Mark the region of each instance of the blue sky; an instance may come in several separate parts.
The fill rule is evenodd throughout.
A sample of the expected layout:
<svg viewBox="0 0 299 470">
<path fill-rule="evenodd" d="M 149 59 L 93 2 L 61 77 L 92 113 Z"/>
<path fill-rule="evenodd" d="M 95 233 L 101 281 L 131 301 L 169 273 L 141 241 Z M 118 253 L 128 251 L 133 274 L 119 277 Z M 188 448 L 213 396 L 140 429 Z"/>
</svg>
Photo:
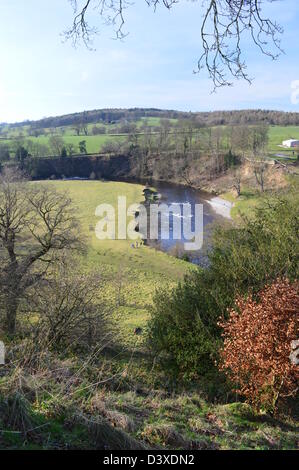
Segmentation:
<svg viewBox="0 0 299 470">
<path fill-rule="evenodd" d="M 233 88 L 220 89 L 216 94 L 210 94 L 212 86 L 205 74 L 197 75 L 192 74 L 201 51 L 199 32 L 201 13 L 201 2 L 182 1 L 170 11 L 161 8 L 154 14 L 142 0 L 137 0 L 135 6 L 127 12 L 126 30 L 131 32 L 123 42 L 114 40 L 112 30 L 103 28 L 101 35 L 94 40 L 95 51 L 88 51 L 84 46 L 74 49 L 71 44 L 62 42 L 61 34 L 71 24 L 72 10 L 68 0 L 0 0 L 0 42 L 1 46 L 0 77 L 0 121 L 12 122 L 27 119 L 36 119 L 46 116 L 106 107 L 153 107 L 197 111 L 229 109 L 260 108 L 299 111 L 299 105 L 291 102 L 291 83 L 299 78 L 298 48 L 299 22 L 299 2 L 295 0 L 283 0 L 267 5 L 267 10 L 285 29 L 282 46 L 287 53 L 275 62 L 259 54 L 258 50 L 245 44 L 244 56 L 247 60 L 249 74 L 256 78 L 251 86 L 244 82 L 237 82 Z M 93 14 L 91 19 L 97 25 L 98 18 Z"/>
</svg>

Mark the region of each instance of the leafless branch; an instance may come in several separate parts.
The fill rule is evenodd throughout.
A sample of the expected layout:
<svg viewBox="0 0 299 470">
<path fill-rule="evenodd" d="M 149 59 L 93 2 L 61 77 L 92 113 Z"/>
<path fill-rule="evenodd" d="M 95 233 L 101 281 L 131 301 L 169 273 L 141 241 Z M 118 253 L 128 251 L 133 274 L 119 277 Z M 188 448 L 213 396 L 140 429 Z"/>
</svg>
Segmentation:
<svg viewBox="0 0 299 470">
<path fill-rule="evenodd" d="M 203 52 L 198 62 L 198 72 L 205 68 L 214 84 L 214 89 L 224 86 L 232 86 L 232 81 L 227 76 L 238 79 L 244 79 L 251 84 L 251 79 L 248 74 L 246 64 L 242 58 L 242 54 L 241 39 L 251 39 L 254 45 L 258 47 L 263 54 L 268 56 L 274 60 L 283 52 L 281 48 L 280 36 L 283 31 L 281 27 L 269 18 L 263 18 L 261 10 L 262 0 L 210 0 L 201 27 L 201 35 L 203 48 Z"/>
<path fill-rule="evenodd" d="M 274 60 L 282 53 L 280 37 L 283 31 L 282 27 L 270 18 L 262 16 L 262 4 L 277 0 L 204 0 L 200 3 L 204 12 L 200 22 L 200 32 L 203 51 L 198 61 L 196 73 L 206 70 L 214 85 L 214 89 L 225 86 L 232 86 L 232 79 L 243 79 L 251 83 L 251 79 L 248 74 L 246 64 L 243 59 L 241 39 L 252 42 L 262 53 Z M 86 47 L 91 48 L 92 37 L 99 32 L 97 28 L 90 26 L 87 17 L 90 10 L 97 12 L 104 25 L 112 26 L 117 39 L 123 39 L 128 34 L 124 30 L 126 10 L 134 5 L 134 2 L 127 0 L 84 0 L 83 5 L 81 0 L 69 0 L 74 10 L 74 17 L 72 27 L 64 33 L 65 38 L 71 40 L 75 46 L 82 40 Z M 160 6 L 170 9 L 181 0 L 144 0 L 148 6 L 156 10 Z"/>
</svg>

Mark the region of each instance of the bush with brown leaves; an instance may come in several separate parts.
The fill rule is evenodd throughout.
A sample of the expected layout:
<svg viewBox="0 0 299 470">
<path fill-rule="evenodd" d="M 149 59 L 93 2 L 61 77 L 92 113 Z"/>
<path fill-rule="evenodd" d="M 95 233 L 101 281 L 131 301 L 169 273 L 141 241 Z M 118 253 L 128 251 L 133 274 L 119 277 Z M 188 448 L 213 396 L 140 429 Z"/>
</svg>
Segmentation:
<svg viewBox="0 0 299 470">
<path fill-rule="evenodd" d="M 278 399 L 295 395 L 298 389 L 299 367 L 291 363 L 290 357 L 292 341 L 298 339 L 299 313 L 299 282 L 290 283 L 287 279 L 280 279 L 263 289 L 259 294 L 257 299 L 250 296 L 246 299 L 238 298 L 236 302 L 236 308 L 230 310 L 228 320 L 224 320 L 219 324 L 223 329 L 224 346 L 221 354 L 220 369 L 225 371 L 229 378 L 235 385 L 236 390 L 245 397 L 246 401 L 258 409 L 274 412 Z"/>
</svg>

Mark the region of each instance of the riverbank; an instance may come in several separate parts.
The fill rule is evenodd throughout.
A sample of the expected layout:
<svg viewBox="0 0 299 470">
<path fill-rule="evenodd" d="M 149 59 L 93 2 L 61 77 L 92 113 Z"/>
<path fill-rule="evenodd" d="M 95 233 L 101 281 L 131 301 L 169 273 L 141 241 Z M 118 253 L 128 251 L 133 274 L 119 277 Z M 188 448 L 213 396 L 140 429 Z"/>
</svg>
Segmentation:
<svg viewBox="0 0 299 470">
<path fill-rule="evenodd" d="M 231 204 L 230 215 L 232 220 L 237 221 L 242 216 L 248 216 L 253 213 L 254 209 L 260 204 L 268 193 L 269 192 L 262 193 L 256 189 L 249 187 L 244 187 L 239 198 L 231 191 L 224 193 L 220 196 L 222 200 L 226 201 L 226 203 Z"/>
<path fill-rule="evenodd" d="M 209 205 L 210 204 L 217 214 L 222 216 L 223 217 L 228 219 L 232 219 L 231 212 L 231 211 L 235 204 L 232 202 L 221 197 L 212 197 L 211 199 L 206 201 Z"/>
</svg>

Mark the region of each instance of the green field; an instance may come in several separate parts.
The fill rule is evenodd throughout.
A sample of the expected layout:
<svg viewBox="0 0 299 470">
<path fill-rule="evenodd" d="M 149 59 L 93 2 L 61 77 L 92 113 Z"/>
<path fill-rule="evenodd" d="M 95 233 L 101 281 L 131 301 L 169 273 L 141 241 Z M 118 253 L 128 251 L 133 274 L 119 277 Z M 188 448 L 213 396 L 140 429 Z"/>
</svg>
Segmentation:
<svg viewBox="0 0 299 470">
<path fill-rule="evenodd" d="M 73 144 L 75 148 L 75 153 L 79 152 L 78 148 L 79 142 L 86 140 L 86 147 L 87 153 L 96 153 L 101 152 L 102 146 L 108 142 L 122 142 L 127 138 L 127 134 L 118 134 L 114 132 L 120 123 L 115 123 L 109 124 L 101 122 L 96 123 L 89 123 L 87 126 L 88 134 L 87 136 L 83 134 L 77 135 L 74 126 L 65 126 L 55 128 L 55 135 L 61 136 L 64 140 L 66 145 L 69 144 Z M 29 135 L 30 126 L 28 125 L 18 127 L 4 126 L 0 134 L 0 143 L 8 144 L 13 151 L 13 147 L 16 141 L 27 140 L 43 145 L 49 146 L 49 139 L 53 132 L 53 129 L 47 128 L 44 129 L 45 134 L 35 137 Z M 151 117 L 147 118 L 142 118 L 133 122 L 137 128 L 137 132 L 141 132 L 141 128 L 145 123 L 153 128 L 160 125 L 161 119 L 157 117 Z M 99 127 L 104 127 L 106 132 L 105 134 L 92 135 L 92 129 L 95 125 Z M 178 121 L 175 119 L 170 119 L 168 120 L 174 124 Z M 51 149 L 49 149 L 49 154 L 52 154 Z"/>
<path fill-rule="evenodd" d="M 79 152 L 78 147 L 79 142 L 86 140 L 86 145 L 87 153 L 96 153 L 101 152 L 102 146 L 108 142 L 122 142 L 127 138 L 127 134 L 118 134 L 114 132 L 122 122 L 109 124 L 101 122 L 97 123 L 90 123 L 87 125 L 88 135 L 86 136 L 82 134 L 78 136 L 73 126 L 55 127 L 55 135 L 61 136 L 64 140 L 66 144 L 73 144 L 75 148 L 75 153 Z M 278 154 L 284 155 L 291 158 L 296 158 L 297 154 L 293 155 L 293 150 L 280 147 L 282 141 L 292 138 L 299 139 L 299 126 L 270 126 L 269 131 L 269 139 L 268 150 L 269 156 L 274 156 Z M 29 135 L 30 126 L 26 125 L 18 127 L 13 127 L 9 126 L 3 127 L 0 136 L 0 143 L 8 144 L 12 149 L 16 140 L 29 140 L 44 145 L 49 146 L 49 139 L 53 130 L 49 128 L 44 129 L 46 135 L 41 135 L 37 137 L 33 137 Z M 153 129 L 161 124 L 161 119 L 157 117 L 151 117 L 147 118 L 142 118 L 133 122 L 137 127 L 137 131 L 142 132 L 141 126 L 145 123 Z M 106 134 L 92 135 L 92 129 L 95 125 L 105 128 Z M 177 119 L 168 119 L 173 124 L 177 123 Z"/>
<path fill-rule="evenodd" d="M 70 130 L 62 136 L 66 145 L 72 143 L 75 147 L 75 153 L 79 152 L 78 148 L 79 142 L 86 140 L 86 147 L 87 153 L 96 153 L 100 152 L 102 147 L 106 142 L 111 141 L 122 141 L 126 138 L 124 136 L 116 135 L 112 134 L 96 135 L 81 136 L 71 135 Z M 26 140 L 30 140 L 33 142 L 49 146 L 49 135 L 41 135 L 43 136 L 34 137 L 30 136 L 24 137 Z M 14 137 L 9 138 L 11 139 L 1 139 L 0 142 L 13 146 Z"/>
<path fill-rule="evenodd" d="M 88 249 L 87 254 L 81 260 L 83 269 L 100 271 L 102 275 L 101 295 L 114 311 L 113 315 L 117 327 L 120 331 L 122 342 L 127 345 L 131 345 L 137 340 L 133 333 L 135 327 L 145 327 L 148 316 L 148 307 L 151 303 L 155 289 L 161 286 L 172 285 L 181 278 L 189 269 L 193 269 L 191 264 L 145 246 L 131 248 L 132 240 L 97 240 L 95 233 L 95 226 L 100 219 L 95 216 L 95 208 L 102 203 L 109 203 L 117 208 L 117 196 L 127 196 L 127 206 L 134 203 L 139 203 L 143 200 L 142 185 L 118 182 L 82 181 L 54 181 L 39 184 L 49 184 L 61 191 L 67 191 L 73 201 L 75 213 L 82 225 L 82 233 L 86 236 Z M 117 303 L 118 289 L 117 279 L 121 280 L 123 301 L 121 306 Z"/>
<path fill-rule="evenodd" d="M 101 151 L 103 145 L 108 142 L 123 142 L 127 136 L 123 134 L 114 134 L 115 130 L 119 124 L 108 124 L 100 122 L 98 123 L 89 123 L 87 126 L 88 132 L 87 136 L 83 134 L 77 135 L 74 126 L 55 127 L 55 135 L 61 136 L 64 140 L 66 144 L 73 144 L 75 148 L 75 153 L 79 152 L 78 147 L 79 142 L 86 140 L 86 145 L 87 153 L 97 153 Z M 45 134 L 37 137 L 30 136 L 29 133 L 30 125 L 25 125 L 19 127 L 3 126 L 0 136 L 0 143 L 7 144 L 12 148 L 16 140 L 31 140 L 32 142 L 44 145 L 49 146 L 49 139 L 54 129 L 44 128 Z M 139 130 L 143 124 L 148 123 L 146 124 L 153 127 L 160 125 L 160 118 L 150 117 L 146 119 L 142 118 L 134 122 Z M 106 134 L 92 135 L 92 129 L 95 125 L 105 128 Z M 169 119 L 174 123 L 177 121 L 174 119 Z"/>
<path fill-rule="evenodd" d="M 88 135 L 82 133 L 78 136 L 76 133 L 75 126 L 67 126 L 55 128 L 55 135 L 61 136 L 64 140 L 65 145 L 73 144 L 74 148 L 74 153 L 79 153 L 79 142 L 86 141 L 86 147 L 87 153 L 98 153 L 102 151 L 105 144 L 109 142 L 122 144 L 127 138 L 127 134 L 121 133 L 117 133 L 123 123 L 121 121 L 114 123 L 105 123 L 101 122 L 95 123 L 90 123 L 87 125 Z M 299 140 L 299 126 L 269 126 L 268 156 L 283 160 L 285 156 L 293 159 L 297 159 L 297 152 L 292 149 L 288 149 L 281 147 L 282 141 L 293 138 Z M 49 141 L 50 137 L 53 133 L 53 129 L 47 128 L 44 129 L 45 134 L 35 137 L 29 135 L 30 126 L 28 125 L 17 127 L 6 126 L 1 128 L 0 139 L 0 143 L 9 145 L 13 156 L 16 143 L 29 140 L 48 147 L 48 155 L 54 154 L 49 145 Z M 148 117 L 129 122 L 136 125 L 137 132 L 142 133 L 142 126 L 146 124 L 151 127 L 154 132 L 161 124 L 161 119 L 157 117 Z M 92 129 L 95 125 L 101 127 L 105 127 L 105 134 L 93 135 Z M 194 135 L 194 142 L 205 138 L 200 135 L 204 130 L 199 130 L 199 134 Z M 177 119 L 168 119 L 174 126 L 177 122 Z M 226 126 L 221 126 L 225 130 Z M 202 151 L 205 151 L 203 146 Z"/>
<path fill-rule="evenodd" d="M 279 154 L 283 154 L 290 157 L 293 157 L 293 149 L 287 149 L 280 147 L 280 146 L 284 140 L 293 139 L 299 139 L 299 126 L 271 126 L 269 129 L 269 139 L 268 150 L 271 155 Z M 296 150 L 295 153 L 296 155 Z"/>
</svg>

